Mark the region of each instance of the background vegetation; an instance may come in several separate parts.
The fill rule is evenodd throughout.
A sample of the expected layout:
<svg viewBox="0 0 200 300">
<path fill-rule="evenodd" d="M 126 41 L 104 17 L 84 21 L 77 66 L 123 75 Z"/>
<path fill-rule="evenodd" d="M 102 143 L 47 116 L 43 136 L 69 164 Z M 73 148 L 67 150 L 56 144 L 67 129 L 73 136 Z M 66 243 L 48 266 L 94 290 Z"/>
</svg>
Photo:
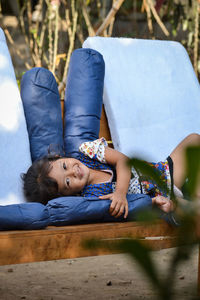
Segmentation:
<svg viewBox="0 0 200 300">
<path fill-rule="evenodd" d="M 10 12 L 17 16 L 20 29 L 29 50 L 30 59 L 24 62 L 25 69 L 29 69 L 35 66 L 42 66 L 47 68 L 53 72 L 59 85 L 59 91 L 62 92 L 64 88 L 67 74 L 70 57 L 73 50 L 80 47 L 85 39 L 89 36 L 99 35 L 106 36 L 122 36 L 136 38 L 165 39 L 176 40 L 180 41 L 186 48 L 192 60 L 196 74 L 200 75 L 199 42 L 199 0 L 14 0 L 1 0 L 1 17 Z M 14 46 L 14 41 L 6 25 L 4 29 L 8 40 Z M 20 50 L 16 48 L 16 55 L 20 56 Z"/>
</svg>

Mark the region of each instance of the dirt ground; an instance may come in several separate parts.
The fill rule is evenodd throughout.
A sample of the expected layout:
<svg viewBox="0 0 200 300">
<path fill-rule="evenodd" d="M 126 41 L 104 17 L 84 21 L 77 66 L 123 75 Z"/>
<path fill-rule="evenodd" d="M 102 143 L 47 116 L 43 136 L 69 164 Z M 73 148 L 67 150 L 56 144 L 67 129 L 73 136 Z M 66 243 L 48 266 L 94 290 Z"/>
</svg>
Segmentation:
<svg viewBox="0 0 200 300">
<path fill-rule="evenodd" d="M 158 299 L 157 294 L 140 269 L 137 264 L 128 257 L 122 254 L 110 255 L 75 259 L 15 265 L 5 266 L 0 266 L 0 300 L 16 300 L 20 299 L 35 300 L 60 300 L 68 299 L 77 300 L 81 299 L 94 300 L 109 300 L 113 299 L 120 300 Z M 198 248 L 196 247 L 193 252 L 191 258 L 178 268 L 175 275 L 175 282 L 174 299 L 179 300 L 198 299 L 196 292 L 198 253 Z M 153 256 L 158 265 L 161 277 L 165 276 L 168 265 L 175 249 L 166 249 L 154 252 Z"/>
</svg>

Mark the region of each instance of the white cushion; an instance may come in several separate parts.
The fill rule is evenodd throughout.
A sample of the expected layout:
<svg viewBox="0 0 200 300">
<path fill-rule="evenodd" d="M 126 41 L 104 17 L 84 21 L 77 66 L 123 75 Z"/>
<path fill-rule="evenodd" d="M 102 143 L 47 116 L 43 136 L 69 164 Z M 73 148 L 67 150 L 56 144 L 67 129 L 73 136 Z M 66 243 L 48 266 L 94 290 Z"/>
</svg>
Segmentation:
<svg viewBox="0 0 200 300">
<path fill-rule="evenodd" d="M 168 41 L 144 40 L 125 38 L 114 38 L 90 37 L 84 42 L 83 47 L 95 49 L 103 55 L 105 62 L 104 103 L 113 142 L 115 148 L 129 156 L 135 156 L 143 158 L 149 161 L 157 161 L 165 159 L 179 142 L 189 134 L 195 132 L 200 133 L 200 89 L 199 84 L 186 51 L 180 43 Z"/>
<path fill-rule="evenodd" d="M 4 205 L 25 202 L 22 189 L 22 181 L 20 176 L 22 172 L 26 172 L 31 163 L 29 142 L 24 113 L 20 95 L 15 76 L 13 67 L 3 31 L 0 27 L 0 93 L 1 97 L 0 104 L 0 140 L 1 144 L 0 149 L 0 170 L 1 174 L 0 185 L 0 205 Z"/>
</svg>

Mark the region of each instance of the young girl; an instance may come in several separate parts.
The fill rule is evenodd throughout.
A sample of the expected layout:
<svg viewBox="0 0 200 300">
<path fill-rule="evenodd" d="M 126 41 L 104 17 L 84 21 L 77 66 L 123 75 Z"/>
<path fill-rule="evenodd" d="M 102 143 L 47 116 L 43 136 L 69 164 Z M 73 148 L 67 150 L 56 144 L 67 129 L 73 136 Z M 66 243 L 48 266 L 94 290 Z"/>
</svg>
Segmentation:
<svg viewBox="0 0 200 300">
<path fill-rule="evenodd" d="M 50 200 L 57 197 L 73 195 L 92 196 L 99 196 L 100 199 L 111 199 L 110 212 L 111 216 L 120 217 L 123 213 L 125 219 L 128 214 L 128 203 L 126 197 L 126 193 L 138 193 L 151 194 L 152 198 L 152 203 L 156 205 L 165 212 L 170 212 L 173 208 L 173 202 L 165 197 L 155 184 L 149 180 L 143 181 L 137 172 L 132 167 L 132 171 L 127 164 L 127 157 L 123 154 L 107 146 L 105 139 L 103 138 L 90 142 L 83 143 L 79 148 L 80 152 L 79 159 L 58 157 L 46 157 L 33 163 L 26 174 L 23 175 L 24 185 L 24 191 L 28 201 L 40 202 L 45 204 Z M 174 150 L 165 162 L 153 163 L 151 165 L 161 172 L 161 178 L 165 180 L 169 188 L 178 196 L 182 196 L 181 189 L 185 180 L 185 171 L 186 167 L 185 162 L 185 149 L 189 146 L 200 145 L 200 134 L 191 134 L 184 139 Z M 200 180 L 196 192 L 196 196 L 200 198 Z"/>
</svg>

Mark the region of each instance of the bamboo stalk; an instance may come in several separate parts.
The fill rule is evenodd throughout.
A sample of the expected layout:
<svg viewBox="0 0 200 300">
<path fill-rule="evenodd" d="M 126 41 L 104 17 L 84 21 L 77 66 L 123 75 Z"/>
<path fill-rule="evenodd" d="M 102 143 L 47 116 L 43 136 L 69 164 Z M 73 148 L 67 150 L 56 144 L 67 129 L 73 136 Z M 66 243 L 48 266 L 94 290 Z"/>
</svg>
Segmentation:
<svg viewBox="0 0 200 300">
<path fill-rule="evenodd" d="M 39 40 L 36 36 L 36 41 L 38 48 L 39 54 L 38 54 L 41 61 L 42 62 L 43 58 L 44 60 L 47 66 L 48 64 L 49 66 L 49 60 L 46 55 L 43 51 L 44 50 L 43 46 L 44 42 L 45 32 L 47 27 L 48 17 L 48 10 L 46 10 L 46 12 L 43 19 L 44 19 L 44 20 L 41 25 L 40 35 Z"/>
<path fill-rule="evenodd" d="M 57 54 L 56 59 L 56 66 L 57 68 L 59 64 L 61 60 L 62 59 L 66 59 L 66 53 L 61 53 L 63 54 Z"/>
<path fill-rule="evenodd" d="M 147 1 L 143 0 L 141 10 L 142 13 L 144 13 L 146 9 L 146 2 Z M 136 0 L 136 1 L 137 1 L 138 0 Z"/>
<path fill-rule="evenodd" d="M 20 51 L 15 47 L 14 46 L 15 44 L 8 30 L 8 29 L 5 28 L 4 31 L 10 43 L 13 47 L 13 48 L 16 53 L 22 60 L 23 62 L 24 60 Z M 32 68 L 31 67 L 27 62 L 24 62 L 25 65 L 28 70 Z"/>
<path fill-rule="evenodd" d="M 108 37 L 111 37 L 113 30 L 115 19 L 115 17 L 113 17 L 113 19 L 110 24 L 108 30 L 108 34 L 107 32 Z"/>
<path fill-rule="evenodd" d="M 70 58 L 74 47 L 75 36 L 77 28 L 78 13 L 75 9 L 74 0 L 72 2 L 72 19 L 73 17 L 72 29 L 71 26 L 68 26 L 69 43 L 69 47 L 68 51 L 65 65 L 63 75 L 62 80 L 59 85 L 58 89 L 60 94 L 62 93 L 65 87 L 66 83 L 67 73 L 69 65 Z M 68 16 L 69 18 L 69 11 L 67 9 L 66 12 Z M 70 18 L 68 20 L 69 25 L 71 23 Z"/>
<path fill-rule="evenodd" d="M 43 3 L 44 0 L 39 0 L 39 4 L 38 2 L 37 7 L 38 19 L 36 20 L 35 31 L 34 37 L 35 41 L 35 45 L 34 50 L 39 61 L 40 67 L 42 64 L 42 63 L 40 51 L 40 45 L 38 41 L 39 27 L 40 22 L 39 17 L 42 13 L 42 9 Z"/>
<path fill-rule="evenodd" d="M 55 14 L 56 12 L 55 22 L 55 26 L 54 41 L 53 57 L 53 62 L 52 71 L 53 75 L 55 73 L 56 61 L 57 54 L 58 50 L 58 31 L 59 15 L 59 6 L 57 3 Z"/>
<path fill-rule="evenodd" d="M 137 36 L 138 35 L 138 31 L 137 16 L 137 0 L 133 0 L 133 17 L 134 17 L 133 21 L 133 25 L 135 29 L 135 35 Z"/>
<path fill-rule="evenodd" d="M 153 30 L 153 26 L 152 21 L 151 12 L 149 4 L 147 0 L 143 0 L 143 7 L 146 11 L 147 15 L 147 23 L 150 34 L 152 37 L 153 39 L 154 37 Z"/>
<path fill-rule="evenodd" d="M 49 56 L 49 63 L 48 67 L 50 71 L 52 70 L 53 60 L 53 45 L 52 28 L 52 8 L 51 4 L 49 0 L 46 0 L 48 8 L 48 36 L 49 42 L 48 46 Z"/>
<path fill-rule="evenodd" d="M 31 1 L 29 0 L 27 2 L 27 11 L 28 27 L 29 27 L 28 34 L 29 41 L 31 50 L 32 53 L 33 51 L 33 46 L 32 31 L 32 18 L 31 5 Z"/>
<path fill-rule="evenodd" d="M 78 15 L 78 14 L 76 11 L 75 14 L 73 22 L 73 27 L 72 36 L 70 40 L 70 44 L 67 55 L 66 63 L 63 75 L 63 80 L 65 85 L 66 84 L 66 80 L 68 68 L 71 55 L 71 54 L 73 50 L 74 45 L 74 41 L 76 30 Z"/>
<path fill-rule="evenodd" d="M 69 39 L 70 39 L 72 35 L 71 22 L 69 13 L 69 9 L 66 9 L 66 17 L 67 29 L 69 37 Z"/>
<path fill-rule="evenodd" d="M 71 0 L 71 6 L 72 16 L 75 16 L 75 0 Z"/>
<path fill-rule="evenodd" d="M 198 49 L 199 37 L 198 39 L 199 31 L 199 18 L 200 4 L 200 0 L 197 0 L 196 5 L 196 10 L 195 23 L 194 40 L 194 69 L 197 76 L 198 74 Z"/>
<path fill-rule="evenodd" d="M 44 23 L 43 21 L 42 27 L 40 33 L 40 37 L 38 43 L 39 49 L 39 53 L 40 57 L 42 57 L 43 49 L 44 39 L 45 33 L 47 26 L 48 19 L 47 12 L 46 10 L 46 14 L 44 18 Z M 48 66 L 48 63 L 47 64 Z"/>
<path fill-rule="evenodd" d="M 113 16 L 108 29 L 108 36 L 111 37 L 112 33 L 115 20 L 115 16 Z M 113 5 L 116 1 L 117 0 L 113 0 Z"/>
<path fill-rule="evenodd" d="M 95 32 L 91 24 L 89 16 L 87 10 L 85 3 L 83 3 L 82 11 L 84 19 L 85 19 L 85 21 L 88 31 L 89 36 L 95 36 Z"/>
<path fill-rule="evenodd" d="M 104 32 L 111 22 L 113 17 L 115 16 L 122 4 L 123 4 L 124 0 L 117 0 L 112 6 L 112 7 L 107 16 L 102 24 L 98 29 L 95 36 L 103 34 L 101 33 Z"/>
<path fill-rule="evenodd" d="M 102 36 L 107 37 L 108 37 L 107 29 L 105 29 L 102 34 Z"/>
<path fill-rule="evenodd" d="M 37 67 L 41 67 L 42 65 L 41 59 L 39 54 L 39 50 L 37 38 L 37 35 L 34 31 L 33 35 L 33 39 L 34 49 L 33 51 L 35 56 L 36 61 L 36 65 Z"/>
<path fill-rule="evenodd" d="M 24 21 L 23 17 L 24 11 L 25 13 L 26 5 L 28 3 L 24 2 L 24 4 L 21 10 L 20 11 L 19 19 L 23 35 L 25 39 L 25 41 L 29 49 L 30 54 L 32 61 L 33 65 L 35 65 L 36 60 L 34 54 L 31 50 L 31 49 L 30 45 L 29 40 L 26 33 Z"/>
<path fill-rule="evenodd" d="M 81 44 L 81 46 L 84 42 L 84 37 L 82 29 L 79 23 L 77 26 L 77 35 L 79 40 Z"/>
<path fill-rule="evenodd" d="M 100 14 L 102 5 L 101 0 L 97 0 L 97 5 L 98 15 L 98 19 L 101 19 L 101 12 Z"/>
<path fill-rule="evenodd" d="M 152 13 L 155 19 L 163 32 L 166 36 L 169 36 L 170 35 L 169 32 L 162 21 L 161 20 L 153 4 L 152 0 L 147 0 L 148 3 Z"/>
<path fill-rule="evenodd" d="M 30 49 L 30 51 L 34 61 L 34 65 L 37 66 L 41 66 L 41 62 L 38 56 L 37 46 L 35 46 L 37 37 L 35 37 L 34 32 L 32 21 L 31 1 L 32 0 L 27 0 L 27 11 L 28 29 L 28 37 Z"/>
</svg>

